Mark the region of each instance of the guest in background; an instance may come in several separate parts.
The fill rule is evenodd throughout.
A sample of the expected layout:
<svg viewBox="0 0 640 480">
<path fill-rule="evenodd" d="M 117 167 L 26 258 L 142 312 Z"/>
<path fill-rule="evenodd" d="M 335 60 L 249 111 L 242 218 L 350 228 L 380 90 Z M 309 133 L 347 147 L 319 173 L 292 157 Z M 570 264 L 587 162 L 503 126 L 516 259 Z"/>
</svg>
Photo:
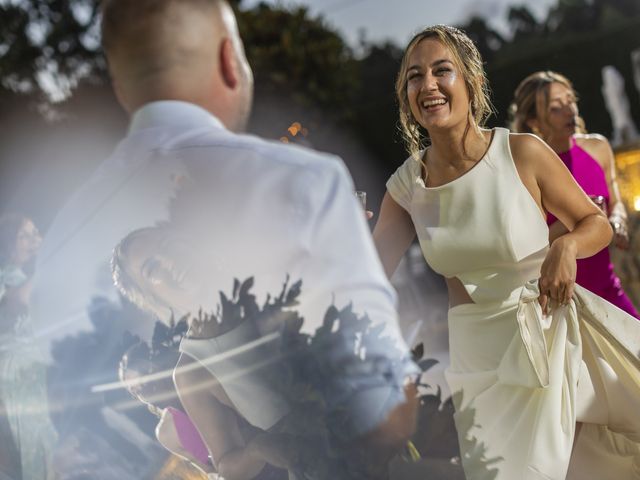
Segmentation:
<svg viewBox="0 0 640 480">
<path fill-rule="evenodd" d="M 637 478 L 640 466 L 640 425 L 637 414 L 640 403 L 640 325 L 637 320 L 575 283 L 576 259 L 592 256 L 610 243 L 613 232 L 603 212 L 585 195 L 556 154 L 535 135 L 511 133 L 503 128 L 481 128 L 491 110 L 482 58 L 471 38 L 458 29 L 438 24 L 416 34 L 405 49 L 396 84 L 401 123 L 410 155 L 389 180 L 373 235 L 386 272 L 390 277 L 416 235 L 428 264 L 447 279 L 450 307 L 448 312 L 450 364 L 445 375 L 452 392 L 463 467 L 468 480 L 565 479 L 574 449 L 589 444 L 589 459 L 608 475 L 586 474 L 578 478 Z M 570 230 L 550 244 L 545 216 L 548 210 L 563 221 Z"/>
<path fill-rule="evenodd" d="M 614 243 L 617 248 L 627 249 L 629 244 L 626 210 L 621 200 L 616 178 L 615 161 L 612 150 L 606 138 L 597 134 L 587 134 L 583 119 L 579 116 L 576 93 L 570 80 L 558 73 L 551 71 L 540 71 L 530 75 L 523 80 L 515 91 L 515 97 L 511 107 L 512 121 L 512 131 L 534 133 L 548 144 L 559 156 L 582 188 L 606 213 L 614 230 Z M 638 312 L 622 288 L 620 280 L 615 274 L 608 247 L 593 256 L 578 260 L 576 282 L 601 297 L 637 318 Z M 551 242 L 568 232 L 566 226 L 549 212 L 547 218 Z"/>
<path fill-rule="evenodd" d="M 168 346 L 151 347 L 145 342 L 139 342 L 128 349 L 121 359 L 118 376 L 132 396 L 147 406 L 150 411 L 160 419 L 155 431 L 158 441 L 169 451 L 187 461 L 206 474 L 214 474 L 215 470 L 209 459 L 209 453 L 196 428 L 186 414 L 179 400 L 172 381 L 172 372 L 179 355 L 176 344 L 173 349 Z"/>
<path fill-rule="evenodd" d="M 32 261 L 41 243 L 41 238 L 37 228 L 29 218 L 16 214 L 8 214 L 0 218 L 0 411 L 2 416 L 0 427 L 9 430 L 3 432 L 0 460 L 0 479 L 22 478 L 32 480 L 45 480 L 55 478 L 52 466 L 52 452 L 57 436 L 49 415 L 46 381 L 46 371 L 42 356 L 35 342 L 27 304 L 29 299 Z"/>
</svg>

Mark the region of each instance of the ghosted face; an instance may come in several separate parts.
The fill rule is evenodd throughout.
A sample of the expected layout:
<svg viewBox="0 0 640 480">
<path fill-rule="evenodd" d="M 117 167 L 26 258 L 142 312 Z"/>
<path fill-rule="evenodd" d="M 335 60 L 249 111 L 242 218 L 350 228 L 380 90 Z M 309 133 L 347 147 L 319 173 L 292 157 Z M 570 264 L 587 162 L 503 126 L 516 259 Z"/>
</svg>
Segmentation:
<svg viewBox="0 0 640 480">
<path fill-rule="evenodd" d="M 431 133 L 436 130 L 449 129 L 462 124 L 466 125 L 469 114 L 469 95 L 465 81 L 449 49 L 437 39 L 427 38 L 416 44 L 408 56 L 406 79 L 407 96 L 412 115 L 419 124 Z"/>
<path fill-rule="evenodd" d="M 25 219 L 16 236 L 16 242 L 14 254 L 12 256 L 12 263 L 19 266 L 23 265 L 34 257 L 42 242 L 42 238 L 37 228 L 31 220 Z"/>
<path fill-rule="evenodd" d="M 150 403 L 147 398 L 148 392 L 146 392 L 145 385 L 142 379 L 146 374 L 137 369 L 127 368 L 122 374 L 122 381 L 126 383 L 126 387 L 130 394 L 142 402 L 146 404 Z"/>
<path fill-rule="evenodd" d="M 193 248 L 185 238 L 169 229 L 163 228 L 146 228 L 132 233 L 123 243 L 117 261 L 128 280 L 144 297 L 144 308 L 154 314 L 161 320 L 168 323 L 172 315 L 177 319 L 188 313 L 196 312 L 201 307 L 197 299 L 200 285 L 197 279 L 198 260 Z"/>
<path fill-rule="evenodd" d="M 543 105 L 537 110 L 542 110 L 536 119 L 538 128 L 545 139 L 555 139 L 562 140 L 568 138 L 573 135 L 576 131 L 578 111 L 575 92 L 567 86 L 559 82 L 554 82 L 549 85 L 547 106 Z"/>
<path fill-rule="evenodd" d="M 172 377 L 168 374 L 160 379 L 149 381 L 146 377 L 152 370 L 150 364 L 147 372 L 140 371 L 147 368 L 143 365 L 138 365 L 137 368 L 128 368 L 122 374 L 122 379 L 125 383 L 127 389 L 133 397 L 137 399 L 146 405 L 156 406 L 162 408 L 167 404 L 170 404 L 172 399 L 177 398 L 177 394 L 173 385 Z"/>
</svg>

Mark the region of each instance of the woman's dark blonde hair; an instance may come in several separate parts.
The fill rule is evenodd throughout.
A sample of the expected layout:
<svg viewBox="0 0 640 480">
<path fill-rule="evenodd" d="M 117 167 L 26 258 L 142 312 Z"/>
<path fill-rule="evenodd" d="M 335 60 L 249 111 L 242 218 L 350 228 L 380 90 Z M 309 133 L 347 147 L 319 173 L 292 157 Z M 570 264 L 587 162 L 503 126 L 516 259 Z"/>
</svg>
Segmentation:
<svg viewBox="0 0 640 480">
<path fill-rule="evenodd" d="M 572 91 L 577 100 L 577 94 L 570 80 L 562 74 L 552 71 L 538 71 L 526 77 L 517 87 L 514 94 L 514 99 L 509 109 L 510 117 L 510 127 L 512 131 L 523 133 L 535 133 L 528 124 L 529 121 L 535 119 L 541 119 L 546 122 L 548 110 L 550 86 L 554 83 L 560 83 Z M 584 120 L 579 115 L 576 119 L 576 126 L 579 133 L 586 133 Z"/>
<path fill-rule="evenodd" d="M 465 131 L 465 138 L 469 128 L 479 129 L 494 110 L 491 103 L 489 87 L 481 55 L 473 42 L 462 30 L 446 25 L 435 25 L 424 29 L 415 35 L 408 44 L 405 50 L 396 82 L 396 93 L 399 105 L 399 114 L 400 126 L 407 150 L 414 158 L 419 159 L 419 153 L 425 146 L 428 135 L 412 115 L 407 94 L 407 83 L 408 59 L 416 46 L 423 40 L 431 38 L 440 41 L 452 54 L 456 66 L 462 74 L 470 97 L 469 122 Z"/>
</svg>

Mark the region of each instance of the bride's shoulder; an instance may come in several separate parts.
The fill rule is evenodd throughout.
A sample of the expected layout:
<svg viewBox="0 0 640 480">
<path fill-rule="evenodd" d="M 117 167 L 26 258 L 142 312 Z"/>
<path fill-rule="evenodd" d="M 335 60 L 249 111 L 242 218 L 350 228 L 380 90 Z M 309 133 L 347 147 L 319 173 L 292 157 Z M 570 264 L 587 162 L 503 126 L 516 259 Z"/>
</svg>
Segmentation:
<svg viewBox="0 0 640 480">
<path fill-rule="evenodd" d="M 548 175 L 550 171 L 563 165 L 562 162 L 555 153 L 545 142 L 535 135 L 527 133 L 510 133 L 509 137 L 509 141 L 512 158 L 520 174 L 526 172 L 533 175 L 537 178 L 542 175 Z"/>
<path fill-rule="evenodd" d="M 425 148 L 413 154 L 410 154 L 397 168 L 397 172 L 402 172 L 407 175 L 412 176 L 416 175 L 420 175 L 421 169 L 427 149 Z"/>
<path fill-rule="evenodd" d="M 543 153 L 548 155 L 552 151 L 548 145 L 538 137 L 536 135 L 528 133 L 509 133 L 509 144 L 514 161 L 528 161 L 528 159 L 533 159 L 537 156 Z"/>
<path fill-rule="evenodd" d="M 530 133 L 521 133 L 509 132 L 509 141 L 511 149 L 516 149 L 520 150 L 530 148 L 539 148 L 543 146 L 546 146 L 545 142 L 535 135 Z"/>
</svg>

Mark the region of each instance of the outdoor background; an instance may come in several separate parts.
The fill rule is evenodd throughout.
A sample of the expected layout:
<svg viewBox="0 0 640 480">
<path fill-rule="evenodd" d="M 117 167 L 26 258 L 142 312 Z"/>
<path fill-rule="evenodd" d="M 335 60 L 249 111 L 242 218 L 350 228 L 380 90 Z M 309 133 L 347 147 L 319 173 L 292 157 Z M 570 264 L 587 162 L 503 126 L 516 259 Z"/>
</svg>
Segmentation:
<svg viewBox="0 0 640 480">
<path fill-rule="evenodd" d="M 255 77 L 256 93 L 250 132 L 269 138 L 295 142 L 340 155 L 348 165 L 358 189 L 367 191 L 369 209 L 378 210 L 386 180 L 406 157 L 398 129 L 394 82 L 404 45 L 421 27 L 440 22 L 459 25 L 475 40 L 485 60 L 496 113 L 488 121 L 488 126 L 507 126 L 509 104 L 516 86 L 525 76 L 537 70 L 552 69 L 569 76 L 580 95 L 580 110 L 589 130 L 613 138 L 612 119 L 604 103 L 602 68 L 613 65 L 625 83 L 614 95 L 627 102 L 632 119 L 640 125 L 640 59 L 634 78 L 632 52 L 640 47 L 640 0 L 537 0 L 526 4 L 502 0 L 401 0 L 306 0 L 299 2 L 241 0 L 232 2 L 238 9 L 238 21 Z M 44 232 L 65 199 L 85 180 L 126 132 L 127 120 L 111 93 L 105 59 L 100 52 L 98 0 L 0 0 L 0 211 L 20 211 L 29 214 Z M 396 282 L 409 284 L 415 302 L 401 302 L 401 307 L 419 311 L 404 317 L 441 326 L 446 297 L 441 280 L 426 271 L 419 252 L 415 252 L 405 273 L 423 278 L 421 285 L 399 273 Z M 621 173 L 627 200 L 632 204 L 636 189 L 640 209 L 640 171 L 634 156 L 631 168 Z M 433 347 L 445 343 L 445 332 L 427 336 Z M 622 144 L 633 145 L 633 138 L 624 138 Z"/>
<path fill-rule="evenodd" d="M 394 83 L 404 45 L 422 26 L 438 23 L 457 24 L 475 40 L 485 60 L 496 112 L 488 121 L 488 126 L 507 126 L 508 107 L 517 83 L 535 70 L 552 69 L 572 79 L 580 97 L 579 108 L 589 130 L 612 138 L 614 130 L 602 91 L 604 66 L 614 66 L 625 82 L 618 93 L 636 125 L 640 125 L 640 65 L 634 75 L 632 53 L 640 48 L 640 0 L 533 0 L 526 4 L 501 0 L 397 0 L 307 0 L 303 2 L 261 2 L 246 0 L 231 2 L 238 8 L 238 21 L 256 83 L 255 104 L 249 132 L 273 139 L 298 143 L 340 155 L 349 167 L 357 189 L 368 191 L 368 207 L 376 213 L 389 176 L 407 158 L 398 131 Z M 19 211 L 33 218 L 43 233 L 70 194 L 87 179 L 127 130 L 127 120 L 111 92 L 105 60 L 100 51 L 98 0 L 0 0 L 0 212 Z M 114 381 L 118 358 L 133 338 L 124 338 L 121 345 L 102 345 L 101 333 L 117 322 L 124 326 L 132 312 L 107 305 L 93 321 L 95 330 L 66 338 L 58 343 L 51 368 L 51 394 L 59 404 L 77 402 L 73 421 L 88 428 L 75 434 L 70 449 L 87 443 L 104 468 L 90 478 L 119 479 L 147 478 L 148 471 L 138 463 L 158 457 L 159 451 L 151 440 L 133 436 L 125 443 L 116 431 L 131 428 L 104 408 L 115 400 L 90 393 L 91 382 L 79 380 L 72 391 L 56 391 L 56 377 Z M 414 344 L 424 342 L 425 357 L 438 358 L 442 363 L 432 369 L 432 384 L 442 383 L 441 372 L 446 360 L 446 293 L 441 279 L 426 267 L 418 250 L 412 249 L 393 281 L 399 292 L 403 329 Z M 640 174 L 632 157 L 621 176 L 635 225 L 634 194 L 640 199 Z M 616 257 L 623 280 L 638 287 L 637 240 L 629 254 Z M 141 432 L 152 433 L 154 419 L 142 407 L 128 413 Z M 633 149 L 636 140 L 629 134 L 618 143 L 620 151 Z M 59 424 L 72 421 L 57 411 L 53 419 Z M 79 363 L 78 358 L 94 357 L 101 351 L 99 360 Z M 632 287 L 631 296 L 637 305 L 640 297 Z"/>
<path fill-rule="evenodd" d="M 487 124 L 504 126 L 513 92 L 519 81 L 534 70 L 551 69 L 562 72 L 573 81 L 580 96 L 580 108 L 590 130 L 609 136 L 613 127 L 602 96 L 602 67 L 612 65 L 622 74 L 633 118 L 640 124 L 640 79 L 633 78 L 631 52 L 640 46 L 640 0 L 536 0 L 527 6 L 506 0 L 457 1 L 413 0 L 309 0 L 305 3 L 234 1 L 239 9 L 239 23 L 256 81 L 255 109 L 250 131 L 276 139 L 287 134 L 287 129 L 295 120 L 308 130 L 307 141 L 316 149 L 340 154 L 351 169 L 358 188 L 369 192 L 369 205 L 375 209 L 381 199 L 386 178 L 406 157 L 398 135 L 393 83 L 404 44 L 420 27 L 439 22 L 459 25 L 477 42 L 486 62 L 496 113 Z M 0 0 L 0 202 L 1 210 L 20 210 L 32 215 L 43 231 L 67 196 L 92 172 L 126 130 L 126 119 L 111 93 L 104 59 L 99 49 L 98 0 Z"/>
</svg>

